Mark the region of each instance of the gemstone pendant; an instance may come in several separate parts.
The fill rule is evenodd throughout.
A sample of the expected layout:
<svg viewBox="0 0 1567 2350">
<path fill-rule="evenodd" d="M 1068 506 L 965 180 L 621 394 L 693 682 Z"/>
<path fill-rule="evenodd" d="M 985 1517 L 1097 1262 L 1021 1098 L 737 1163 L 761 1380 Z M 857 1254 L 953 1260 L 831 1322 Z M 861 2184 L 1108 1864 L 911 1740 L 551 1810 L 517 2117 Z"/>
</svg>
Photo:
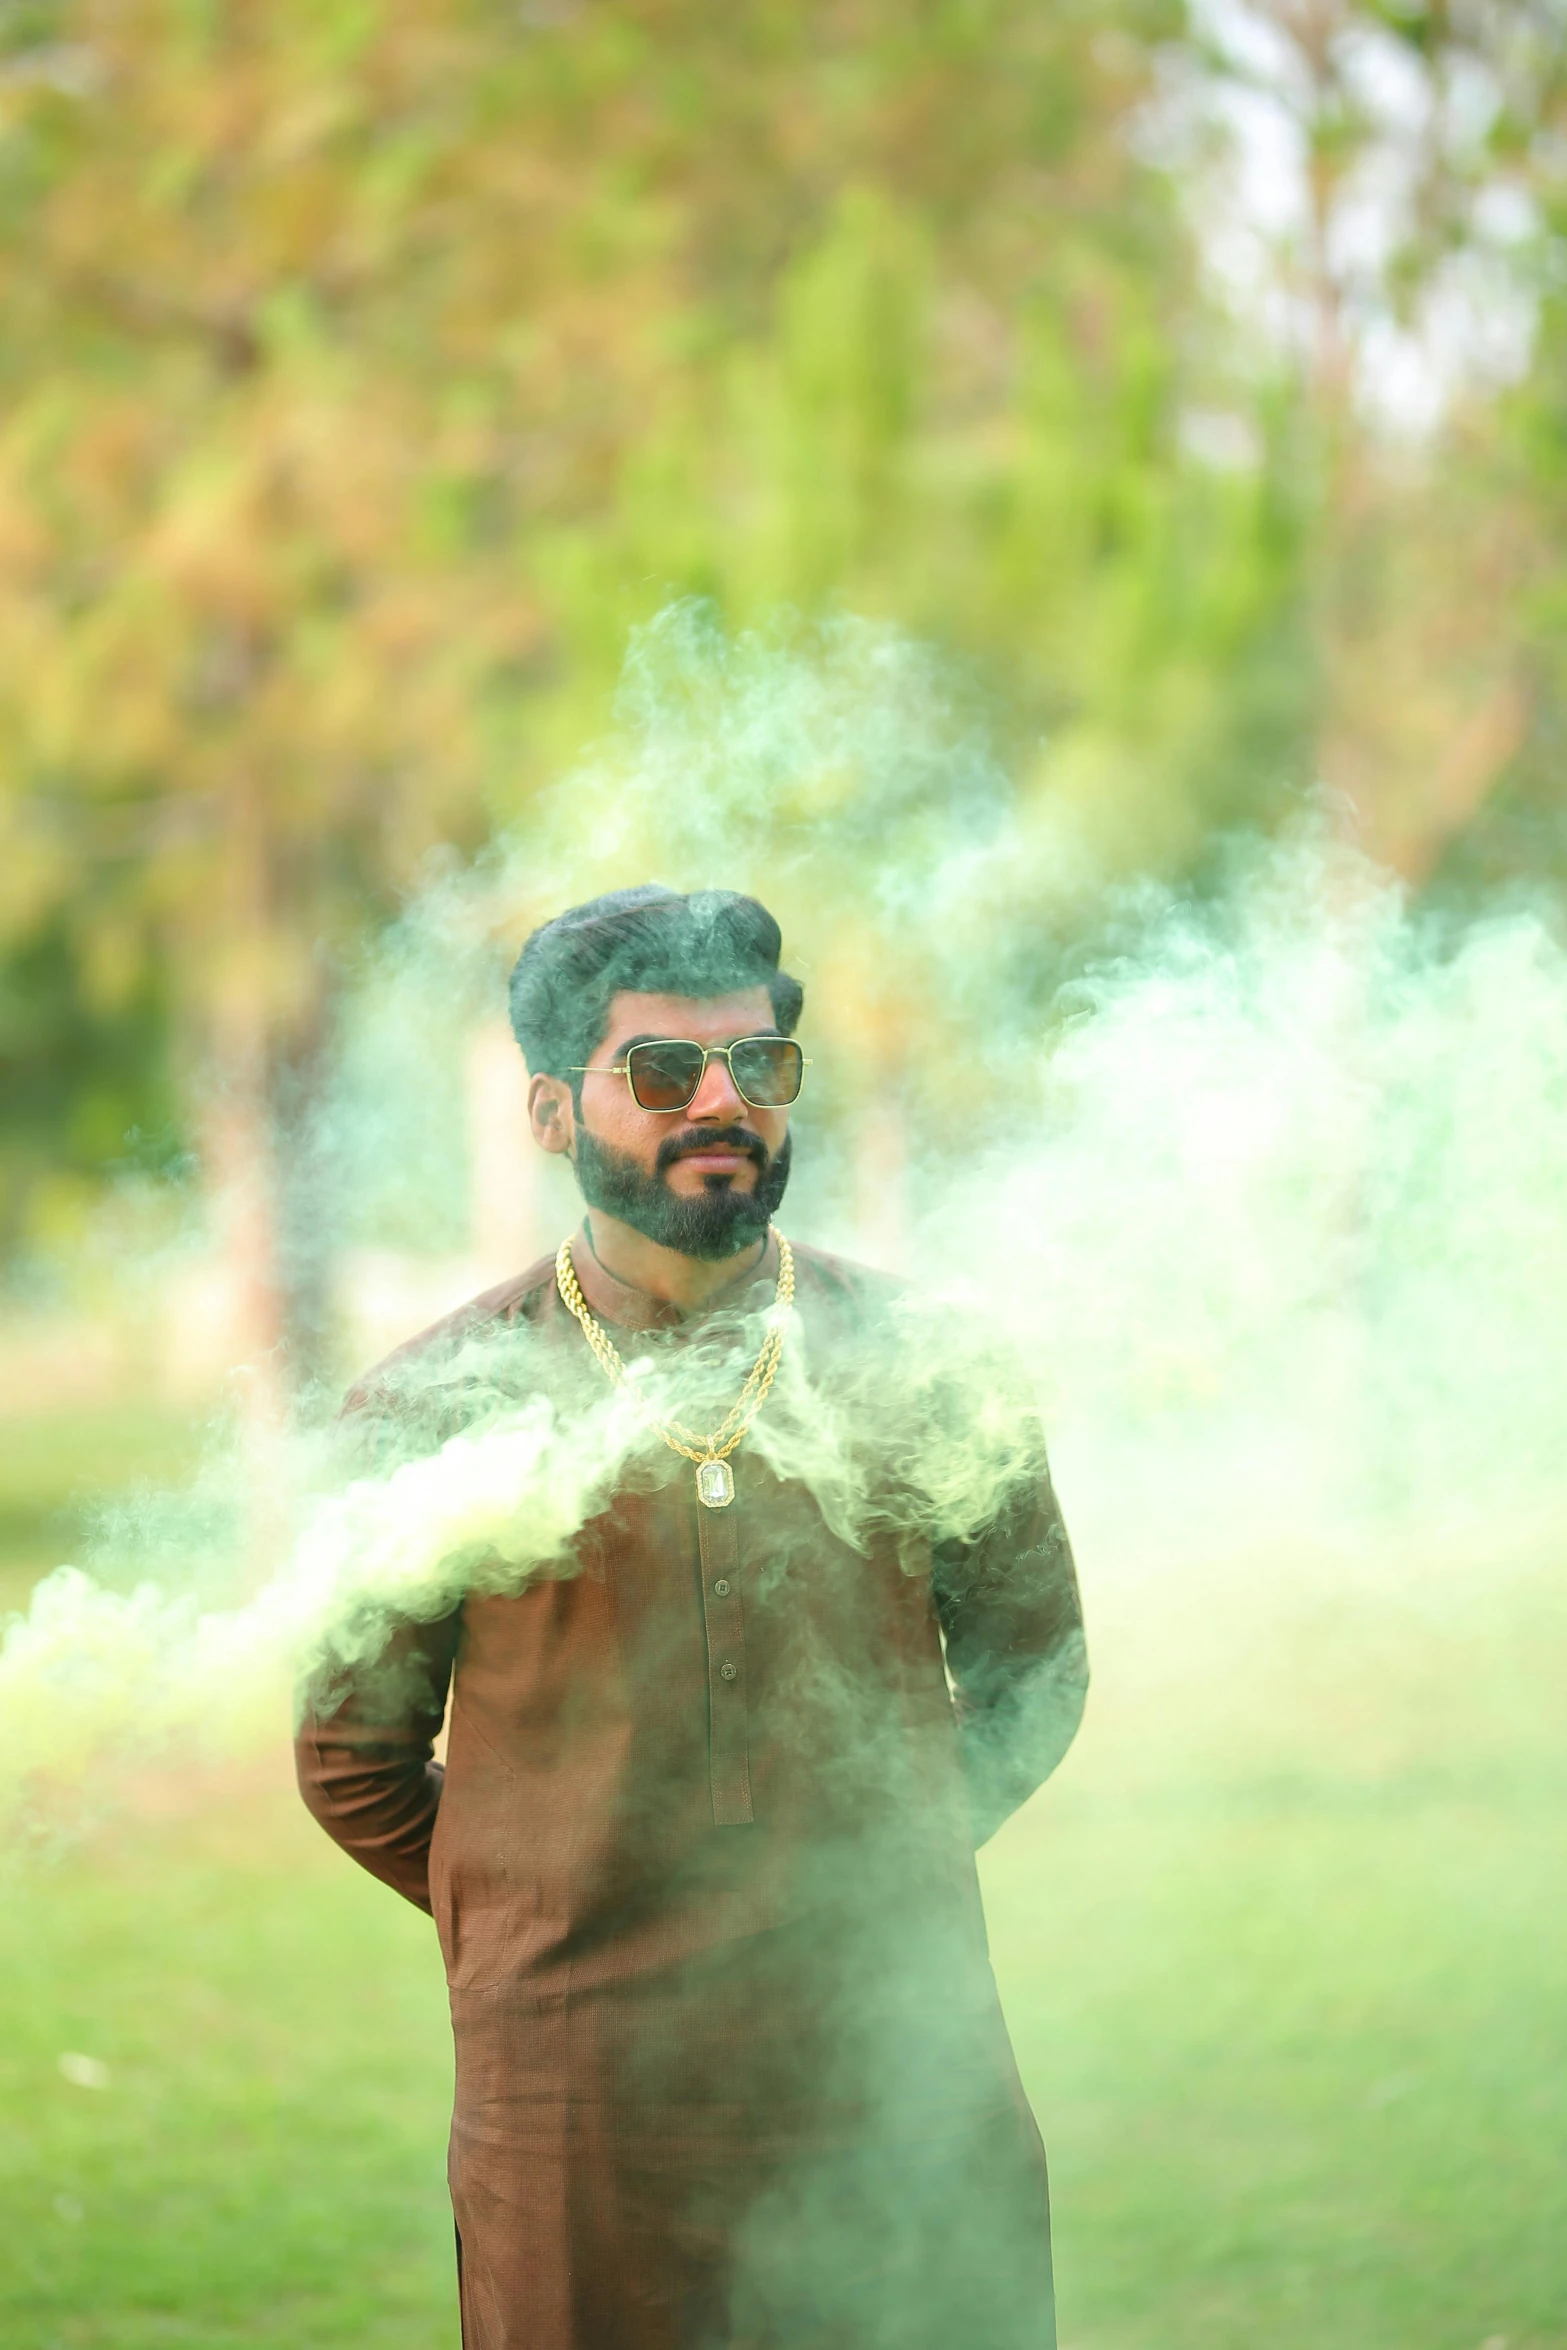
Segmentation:
<svg viewBox="0 0 1567 2350">
<path fill-rule="evenodd" d="M 735 1489 L 733 1475 L 727 1459 L 710 1458 L 697 1463 L 696 1484 L 699 1501 L 708 1508 L 716 1509 L 728 1506 L 733 1501 Z"/>
</svg>

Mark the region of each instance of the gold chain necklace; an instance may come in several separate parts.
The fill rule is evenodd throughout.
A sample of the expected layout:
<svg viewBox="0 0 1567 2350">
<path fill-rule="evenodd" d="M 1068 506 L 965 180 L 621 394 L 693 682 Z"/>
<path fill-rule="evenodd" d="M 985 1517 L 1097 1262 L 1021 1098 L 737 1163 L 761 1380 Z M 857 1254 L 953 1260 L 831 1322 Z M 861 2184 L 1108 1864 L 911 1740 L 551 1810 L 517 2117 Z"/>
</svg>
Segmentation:
<svg viewBox="0 0 1567 2350">
<path fill-rule="evenodd" d="M 733 1501 L 735 1488 L 728 1457 L 737 1449 L 762 1408 L 776 1376 L 795 1287 L 793 1254 L 786 1236 L 770 1227 L 778 1243 L 779 1269 L 776 1292 L 762 1346 L 737 1399 L 716 1430 L 704 1436 L 677 1420 L 661 1421 L 644 1402 L 635 1382 L 629 1382 L 625 1362 L 606 1331 L 587 1305 L 573 1266 L 569 1240 L 562 1242 L 556 1256 L 556 1282 L 561 1299 L 580 1325 L 592 1352 L 613 1384 L 628 1391 L 648 1425 L 669 1447 L 695 1464 L 698 1501 L 710 1508 L 723 1508 Z"/>
</svg>

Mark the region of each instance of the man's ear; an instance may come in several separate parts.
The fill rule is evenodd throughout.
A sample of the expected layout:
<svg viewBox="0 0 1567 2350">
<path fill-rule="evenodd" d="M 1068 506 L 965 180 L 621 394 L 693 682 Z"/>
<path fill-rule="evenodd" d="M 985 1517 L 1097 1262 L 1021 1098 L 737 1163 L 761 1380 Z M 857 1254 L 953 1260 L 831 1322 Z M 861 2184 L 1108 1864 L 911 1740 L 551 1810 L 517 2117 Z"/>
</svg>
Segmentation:
<svg viewBox="0 0 1567 2350">
<path fill-rule="evenodd" d="M 543 1150 L 556 1155 L 569 1154 L 574 1141 L 574 1108 L 570 1086 L 564 1079 L 537 1074 L 530 1077 L 528 1092 L 528 1116 L 534 1139 Z"/>
</svg>

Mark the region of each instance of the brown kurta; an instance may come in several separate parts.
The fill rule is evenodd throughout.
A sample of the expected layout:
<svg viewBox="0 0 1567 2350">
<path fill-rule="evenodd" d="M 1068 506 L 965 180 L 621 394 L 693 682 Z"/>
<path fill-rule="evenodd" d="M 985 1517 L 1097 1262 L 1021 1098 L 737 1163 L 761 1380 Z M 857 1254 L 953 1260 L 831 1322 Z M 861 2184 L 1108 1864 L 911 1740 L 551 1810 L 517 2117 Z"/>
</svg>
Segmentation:
<svg viewBox="0 0 1567 2350">
<path fill-rule="evenodd" d="M 1076 1582 L 1042 1457 L 978 1542 L 929 1550 L 889 1511 L 866 1549 L 835 1536 L 809 1489 L 774 1475 L 751 1445 L 735 1456 L 737 1500 L 716 1513 L 697 1504 L 691 1466 L 650 1439 L 608 1508 L 580 1531 L 570 1572 L 504 1597 L 470 1597 L 442 1622 L 405 1629 L 385 1670 L 306 1718 L 297 1750 L 305 1801 L 349 1854 L 435 1916 L 447 1965 L 458 2066 L 450 2158 L 465 2350 L 1050 2350 L 1054 2338 L 1044 2153 L 1018 2081 L 988 1961 L 972 1846 L 1048 1772 L 1073 1734 L 1084 1686 Z M 415 1341 L 357 1393 L 360 1416 L 392 1413 L 399 1366 L 439 1363 L 485 1329 L 531 1323 L 566 1392 L 601 1378 L 544 1262 Z M 797 1300 L 816 1375 L 830 1380 L 834 1346 L 862 1343 L 887 1288 L 878 1277 L 800 1247 Z M 634 1349 L 633 1333 L 687 1334 L 674 1311 L 612 1280 L 580 1242 L 574 1256 L 589 1306 Z M 454 1375 L 442 1435 L 478 1409 L 471 1382 Z M 451 1682 L 453 1699 L 445 1776 L 430 1757 Z M 765 1302 L 777 1269 L 771 1244 L 747 1302 Z"/>
</svg>

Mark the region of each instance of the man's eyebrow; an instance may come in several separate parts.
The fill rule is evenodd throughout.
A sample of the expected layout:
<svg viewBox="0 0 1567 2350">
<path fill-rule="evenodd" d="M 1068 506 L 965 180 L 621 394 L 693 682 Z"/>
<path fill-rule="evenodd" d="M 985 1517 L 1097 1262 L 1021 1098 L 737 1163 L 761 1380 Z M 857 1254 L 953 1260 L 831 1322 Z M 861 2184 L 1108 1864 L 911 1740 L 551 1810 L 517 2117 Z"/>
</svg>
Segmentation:
<svg viewBox="0 0 1567 2350">
<path fill-rule="evenodd" d="M 666 1034 L 645 1033 L 634 1035 L 608 1048 L 616 1056 L 622 1056 L 638 1045 L 654 1043 L 680 1042 L 697 1043 L 696 1039 L 670 1036 Z M 720 1042 L 729 1045 L 756 1037 L 783 1040 L 783 1032 L 775 1026 L 764 1028 L 744 1028 Z M 716 1043 L 707 1049 L 719 1049 Z"/>
</svg>

